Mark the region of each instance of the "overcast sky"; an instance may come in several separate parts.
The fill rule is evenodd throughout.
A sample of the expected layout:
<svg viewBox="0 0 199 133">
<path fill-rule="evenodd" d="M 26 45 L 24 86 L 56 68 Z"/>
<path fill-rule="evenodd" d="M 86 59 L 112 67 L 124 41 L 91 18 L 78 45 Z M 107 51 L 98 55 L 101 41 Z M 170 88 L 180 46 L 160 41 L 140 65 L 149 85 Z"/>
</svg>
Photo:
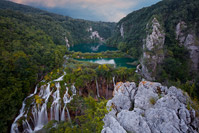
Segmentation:
<svg viewBox="0 0 199 133">
<path fill-rule="evenodd" d="M 33 6 L 42 9 L 68 16 L 75 18 L 79 18 L 88 20 L 99 21 L 105 21 L 116 22 L 127 15 L 127 14 L 132 12 L 133 11 L 156 3 L 160 1 L 161 0 L 11 0 L 11 1 L 22 4 Z"/>
</svg>

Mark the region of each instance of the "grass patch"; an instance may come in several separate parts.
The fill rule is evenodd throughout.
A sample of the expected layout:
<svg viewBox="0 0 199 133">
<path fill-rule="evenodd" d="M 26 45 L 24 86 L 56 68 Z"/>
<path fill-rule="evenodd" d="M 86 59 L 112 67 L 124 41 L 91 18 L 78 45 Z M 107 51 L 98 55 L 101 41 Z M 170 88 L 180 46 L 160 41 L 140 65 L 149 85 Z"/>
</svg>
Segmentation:
<svg viewBox="0 0 199 133">
<path fill-rule="evenodd" d="M 157 100 L 153 97 L 151 97 L 150 100 L 149 100 L 152 105 L 155 105 L 156 101 Z"/>
</svg>

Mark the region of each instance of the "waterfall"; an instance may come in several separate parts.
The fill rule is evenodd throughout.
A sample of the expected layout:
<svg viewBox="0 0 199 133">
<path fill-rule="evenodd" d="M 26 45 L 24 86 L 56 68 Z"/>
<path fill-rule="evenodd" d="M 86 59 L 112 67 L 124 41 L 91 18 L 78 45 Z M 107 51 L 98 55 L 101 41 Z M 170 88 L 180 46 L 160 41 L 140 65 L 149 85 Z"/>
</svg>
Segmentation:
<svg viewBox="0 0 199 133">
<path fill-rule="evenodd" d="M 61 117 L 61 121 L 65 121 L 65 111 L 66 105 L 64 105 L 64 107 L 62 111 Z"/>
<path fill-rule="evenodd" d="M 44 88 L 44 86 L 41 87 L 39 95 L 41 98 L 45 100 L 45 101 L 41 107 L 39 106 L 37 110 L 37 106 L 35 103 L 34 108 L 34 112 L 32 113 L 34 117 L 34 122 L 35 126 L 34 124 L 35 128 L 34 131 L 37 131 L 41 129 L 45 125 L 48 123 L 48 119 L 47 106 L 48 100 L 52 92 L 51 90 L 50 92 L 50 83 L 48 83 L 46 88 Z"/>
<path fill-rule="evenodd" d="M 23 118 L 22 122 L 23 130 L 22 132 L 35 132 L 40 130 L 44 127 L 43 126 L 47 124 L 49 120 L 65 121 L 65 115 L 67 110 L 68 120 L 71 121 L 69 111 L 67 107 L 67 103 L 68 103 L 72 100 L 74 95 L 76 95 L 76 89 L 74 85 L 74 83 L 70 88 L 72 92 L 72 96 L 68 95 L 69 88 L 67 87 L 64 95 L 63 100 L 64 106 L 62 110 L 61 109 L 61 103 L 62 101 L 60 95 L 60 90 L 61 88 L 60 81 L 62 81 L 64 76 L 67 73 L 63 73 L 65 74 L 55 80 L 52 81 L 55 82 L 55 87 L 52 87 L 52 91 L 50 86 L 51 82 L 41 86 L 38 92 L 37 91 L 37 87 L 36 85 L 34 93 L 25 98 L 22 104 L 22 108 L 20 110 L 19 114 L 15 119 L 12 125 L 10 133 L 19 133 L 18 124 L 19 120 Z M 41 103 L 37 103 L 35 98 L 31 98 L 32 102 L 30 105 L 26 105 L 27 99 L 33 97 L 36 93 L 37 95 L 41 101 Z M 53 100 L 51 105 L 50 110 L 47 109 L 48 101 L 51 96 Z M 28 114 L 32 114 L 33 115 L 28 115 Z M 50 119 L 47 117 L 50 116 Z M 64 85 L 66 86 L 66 82 Z"/>
<path fill-rule="evenodd" d="M 97 96 L 100 97 L 99 92 L 99 88 L 98 83 L 96 78 L 96 86 L 97 92 Z"/>
<path fill-rule="evenodd" d="M 25 112 L 25 108 L 26 104 L 25 103 L 27 99 L 31 97 L 37 93 L 37 87 L 36 85 L 34 93 L 29 95 L 29 96 L 25 98 L 22 104 L 22 108 L 20 109 L 20 113 L 19 114 L 15 119 L 11 127 L 11 131 L 9 132 L 14 133 L 16 132 L 17 133 L 19 132 L 17 122 L 24 114 Z"/>
<path fill-rule="evenodd" d="M 68 94 L 68 87 L 66 87 L 66 91 L 63 98 L 64 106 L 63 110 L 62 111 L 61 117 L 61 121 L 65 121 L 65 111 L 66 105 L 69 101 L 70 103 L 70 99 L 68 99 L 69 95 Z"/>
<path fill-rule="evenodd" d="M 115 89 L 115 75 L 113 78 L 113 83 Z"/>
<path fill-rule="evenodd" d="M 52 94 L 54 95 L 52 95 L 54 100 L 53 101 L 52 105 L 50 106 L 52 107 L 51 110 L 53 112 L 50 112 L 54 114 L 54 116 L 55 120 L 59 121 L 59 117 L 61 106 L 60 105 L 61 103 L 60 98 L 61 100 L 60 95 L 60 83 L 58 83 L 60 82 L 56 83 L 56 86 L 57 90 Z"/>
<path fill-rule="evenodd" d="M 71 124 L 71 119 L 69 111 L 67 107 L 66 107 L 68 119 L 68 120 Z"/>
<path fill-rule="evenodd" d="M 27 120 L 26 120 L 24 121 L 23 122 L 23 128 L 25 129 L 24 132 L 29 132 L 27 133 L 33 132 L 33 131 L 30 126 Z"/>
<path fill-rule="evenodd" d="M 74 85 L 74 83 L 71 87 L 72 95 L 71 97 L 69 96 L 68 91 L 68 87 L 66 87 L 66 91 L 63 98 L 64 106 L 63 110 L 62 111 L 61 117 L 61 121 L 65 121 L 65 108 L 67 110 L 67 114 L 69 122 L 71 122 L 70 114 L 66 105 L 68 104 L 66 103 L 70 103 L 70 102 L 73 98 L 74 95 L 76 95 L 76 89 Z"/>
</svg>

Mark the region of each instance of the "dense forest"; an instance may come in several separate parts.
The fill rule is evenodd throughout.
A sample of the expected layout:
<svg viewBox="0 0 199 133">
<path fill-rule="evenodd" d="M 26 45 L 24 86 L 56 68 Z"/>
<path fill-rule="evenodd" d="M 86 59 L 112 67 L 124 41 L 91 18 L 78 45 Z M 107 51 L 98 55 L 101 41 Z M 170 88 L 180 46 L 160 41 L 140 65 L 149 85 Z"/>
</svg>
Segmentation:
<svg viewBox="0 0 199 133">
<path fill-rule="evenodd" d="M 65 44 L 65 37 L 67 37 L 70 44 L 84 43 L 88 43 L 94 41 L 90 39 L 90 33 L 86 30 L 91 27 L 95 30 L 97 30 L 102 37 L 106 39 L 112 34 L 112 29 L 115 25 L 114 23 L 94 22 L 89 21 L 72 19 L 73 18 L 58 15 L 50 13 L 34 8 L 27 6 L 17 4 L 7 1 L 0 1 L 0 30 L 1 28 L 0 37 L 0 82 L 1 86 L 0 97 L 1 97 L 0 102 L 0 120 L 1 118 L 0 125 L 1 131 L 4 132 L 8 131 L 8 128 L 15 117 L 21 106 L 23 100 L 32 90 L 39 81 L 42 80 L 45 75 L 53 69 L 60 67 L 63 63 L 63 57 L 67 50 Z"/>
</svg>

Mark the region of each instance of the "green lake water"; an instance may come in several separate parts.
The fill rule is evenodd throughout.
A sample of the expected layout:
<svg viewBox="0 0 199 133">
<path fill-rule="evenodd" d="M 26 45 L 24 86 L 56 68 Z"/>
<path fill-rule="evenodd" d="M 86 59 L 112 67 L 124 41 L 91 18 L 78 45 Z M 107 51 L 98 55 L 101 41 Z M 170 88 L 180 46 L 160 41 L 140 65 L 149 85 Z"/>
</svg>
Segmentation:
<svg viewBox="0 0 199 133">
<path fill-rule="evenodd" d="M 137 61 L 131 58 L 103 58 L 101 59 L 76 59 L 80 61 L 85 61 L 94 63 L 103 64 L 110 64 L 116 67 L 122 67 L 133 68 L 137 67 L 135 65 L 131 65 L 128 63 L 131 63 L 135 61 Z"/>
<path fill-rule="evenodd" d="M 99 59 L 76 59 L 80 61 L 85 61 L 94 63 L 103 64 L 110 64 L 115 66 L 116 67 L 121 67 L 134 68 L 137 66 L 133 65 L 130 64 L 137 60 L 130 58 L 101 58 Z M 80 52 L 84 53 L 88 52 L 89 53 L 97 53 L 105 51 L 113 51 L 117 50 L 117 48 L 109 47 L 104 45 L 94 44 L 80 44 L 76 45 L 70 48 L 70 51 Z"/>
</svg>

